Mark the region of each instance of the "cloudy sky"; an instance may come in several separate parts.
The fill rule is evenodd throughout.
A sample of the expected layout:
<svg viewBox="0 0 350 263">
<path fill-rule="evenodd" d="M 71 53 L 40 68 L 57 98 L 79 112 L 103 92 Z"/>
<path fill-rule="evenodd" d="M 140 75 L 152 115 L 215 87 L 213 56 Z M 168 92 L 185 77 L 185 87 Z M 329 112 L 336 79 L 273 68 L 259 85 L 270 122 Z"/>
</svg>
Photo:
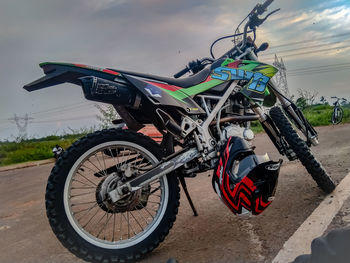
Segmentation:
<svg viewBox="0 0 350 263">
<path fill-rule="evenodd" d="M 182 68 L 189 60 L 209 55 L 209 45 L 218 37 L 232 33 L 235 27 L 256 4 L 256 0 L 201 0 L 195 1 L 179 0 L 61 0 L 0 0 L 0 141 L 17 134 L 16 125 L 7 119 L 28 114 L 32 119 L 28 126 L 28 135 L 39 136 L 68 131 L 68 127 L 75 129 L 92 126 L 97 124 L 93 102 L 85 101 L 80 87 L 66 84 L 30 93 L 22 89 L 23 85 L 41 76 L 42 72 L 37 63 L 48 61 L 74 62 L 103 67 L 109 67 L 149 73 L 159 75 L 170 76 Z M 295 93 L 298 88 L 309 89 L 327 97 L 335 95 L 350 98 L 349 77 L 350 61 L 350 0 L 325 0 L 296 0 L 290 1 L 275 0 L 270 9 L 281 8 L 280 12 L 273 16 L 258 29 L 257 43 L 269 42 L 270 47 L 259 59 L 272 64 L 275 52 L 283 58 L 288 70 L 288 82 L 291 93 Z M 218 55 L 230 47 L 230 42 L 226 41 L 216 47 L 215 51 Z"/>
</svg>

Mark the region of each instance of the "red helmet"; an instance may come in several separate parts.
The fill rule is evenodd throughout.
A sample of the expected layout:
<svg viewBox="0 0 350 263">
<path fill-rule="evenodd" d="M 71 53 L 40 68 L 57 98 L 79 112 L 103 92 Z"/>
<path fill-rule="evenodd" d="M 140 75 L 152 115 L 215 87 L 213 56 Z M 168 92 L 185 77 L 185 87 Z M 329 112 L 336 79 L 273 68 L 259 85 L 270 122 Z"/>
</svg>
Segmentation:
<svg viewBox="0 0 350 263">
<path fill-rule="evenodd" d="M 277 184 L 279 172 L 282 160 L 277 162 L 269 161 L 267 156 L 256 156 L 252 148 L 242 139 L 238 137 L 230 137 L 224 147 L 219 159 L 217 167 L 214 171 L 213 180 L 212 182 L 214 189 L 221 199 L 230 209 L 234 214 L 242 214 L 248 210 L 256 215 L 261 213 L 272 201 Z"/>
</svg>

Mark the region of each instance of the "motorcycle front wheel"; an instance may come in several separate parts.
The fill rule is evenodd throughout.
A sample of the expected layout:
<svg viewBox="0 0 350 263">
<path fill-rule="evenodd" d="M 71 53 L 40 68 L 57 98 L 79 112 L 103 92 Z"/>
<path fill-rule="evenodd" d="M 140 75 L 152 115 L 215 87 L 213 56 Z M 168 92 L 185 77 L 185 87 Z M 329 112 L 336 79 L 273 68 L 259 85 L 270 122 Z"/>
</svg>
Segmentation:
<svg viewBox="0 0 350 263">
<path fill-rule="evenodd" d="M 289 145 L 308 172 L 316 182 L 321 189 L 326 193 L 331 193 L 335 189 L 335 185 L 332 179 L 328 174 L 320 162 L 316 158 L 304 140 L 301 139 L 285 115 L 280 107 L 274 107 L 270 109 L 269 114 L 279 130 L 281 134 Z"/>
<path fill-rule="evenodd" d="M 162 242 L 174 223 L 178 209 L 180 191 L 177 178 L 173 175 L 164 176 L 157 180 L 116 202 L 112 202 L 108 197 L 107 193 L 130 178 L 136 177 L 153 167 L 163 156 L 163 152 L 159 145 L 150 138 L 138 133 L 113 129 L 109 129 L 93 133 L 84 137 L 76 142 L 60 156 L 51 172 L 46 189 L 46 209 L 48 218 L 53 231 L 63 245 L 78 257 L 91 262 L 123 262 L 137 260 L 154 249 Z"/>
</svg>

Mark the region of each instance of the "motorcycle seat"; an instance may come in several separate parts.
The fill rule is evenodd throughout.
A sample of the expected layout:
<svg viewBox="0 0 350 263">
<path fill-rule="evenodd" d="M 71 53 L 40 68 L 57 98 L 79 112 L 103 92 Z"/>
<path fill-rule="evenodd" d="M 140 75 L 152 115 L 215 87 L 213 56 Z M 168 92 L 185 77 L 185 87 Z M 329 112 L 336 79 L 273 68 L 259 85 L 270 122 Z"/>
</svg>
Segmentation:
<svg viewBox="0 0 350 263">
<path fill-rule="evenodd" d="M 188 77 L 176 79 L 175 78 L 163 77 L 149 74 L 139 73 L 127 71 L 120 70 L 109 68 L 109 70 L 111 70 L 124 74 L 128 75 L 157 81 L 164 82 L 171 85 L 177 86 L 182 88 L 186 88 L 194 86 L 206 80 L 211 72 L 210 67 L 207 67 L 195 74 Z"/>
</svg>

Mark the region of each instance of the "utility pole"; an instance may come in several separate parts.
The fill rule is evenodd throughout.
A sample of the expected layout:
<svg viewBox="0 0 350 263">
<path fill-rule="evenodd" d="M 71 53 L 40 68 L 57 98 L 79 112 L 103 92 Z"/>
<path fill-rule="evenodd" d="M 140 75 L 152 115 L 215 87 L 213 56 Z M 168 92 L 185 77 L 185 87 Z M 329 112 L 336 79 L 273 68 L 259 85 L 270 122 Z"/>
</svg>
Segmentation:
<svg viewBox="0 0 350 263">
<path fill-rule="evenodd" d="M 27 136 L 27 129 L 29 121 L 33 119 L 34 118 L 28 117 L 28 115 L 27 113 L 24 117 L 20 117 L 15 114 L 13 118 L 9 118 L 8 120 L 10 121 L 14 121 L 16 123 L 19 133 L 18 138 L 17 136 L 17 141 L 21 141 L 25 139 Z"/>
<path fill-rule="evenodd" d="M 275 53 L 275 60 L 273 63 L 273 64 L 278 70 L 278 71 L 274 77 L 278 87 L 283 94 L 288 98 L 290 98 L 290 95 L 288 87 L 287 78 L 286 76 L 287 72 L 285 65 L 282 58 L 281 57 L 280 61 Z"/>
</svg>

